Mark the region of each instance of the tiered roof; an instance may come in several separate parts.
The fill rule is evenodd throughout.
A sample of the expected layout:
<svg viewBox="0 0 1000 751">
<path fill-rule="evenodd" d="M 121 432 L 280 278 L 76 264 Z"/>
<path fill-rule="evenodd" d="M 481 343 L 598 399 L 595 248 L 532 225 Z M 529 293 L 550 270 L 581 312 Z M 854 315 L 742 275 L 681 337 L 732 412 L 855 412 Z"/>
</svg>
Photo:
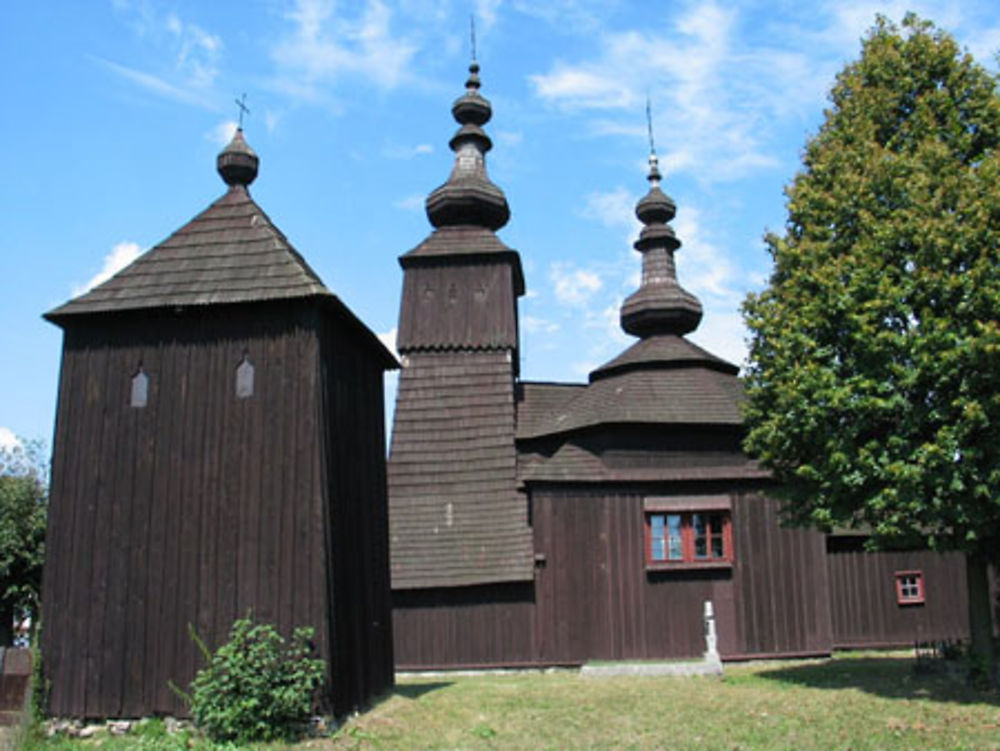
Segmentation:
<svg viewBox="0 0 1000 751">
<path fill-rule="evenodd" d="M 649 192 L 637 203 L 636 214 L 644 226 L 634 246 L 644 257 L 641 287 L 624 301 L 621 310 L 621 327 L 640 340 L 618 356 L 591 372 L 586 388 L 578 390 L 550 385 L 543 391 L 526 383 L 519 409 L 518 439 L 525 440 L 568 434 L 601 426 L 642 425 L 741 426 L 742 385 L 737 377 L 738 368 L 686 340 L 685 335 L 696 329 L 703 315 L 700 300 L 678 284 L 674 254 L 681 244 L 669 224 L 676 214 L 675 204 L 660 188 L 661 177 L 655 152 L 650 155 Z M 521 478 L 543 477 L 568 479 L 576 469 L 584 476 L 601 480 L 602 474 L 594 469 L 599 459 L 568 445 L 547 460 L 540 456 L 530 460 L 530 471 Z M 540 471 L 541 464 L 548 464 L 548 470 Z"/>
<path fill-rule="evenodd" d="M 388 471 L 389 485 L 392 582 L 394 589 L 449 587 L 529 580 L 533 577 L 533 551 L 525 499 L 517 493 L 515 434 L 514 377 L 517 370 L 517 297 L 525 291 L 519 256 L 495 235 L 511 215 L 504 194 L 488 177 L 484 158 L 492 144 L 483 127 L 491 117 L 491 105 L 480 93 L 479 64 L 472 62 L 465 93 L 454 102 L 451 112 L 460 127 L 449 143 L 456 157 L 449 179 L 429 195 L 425 207 L 434 232 L 399 260 L 405 272 L 397 345 L 405 360 L 398 391 Z"/>
</svg>

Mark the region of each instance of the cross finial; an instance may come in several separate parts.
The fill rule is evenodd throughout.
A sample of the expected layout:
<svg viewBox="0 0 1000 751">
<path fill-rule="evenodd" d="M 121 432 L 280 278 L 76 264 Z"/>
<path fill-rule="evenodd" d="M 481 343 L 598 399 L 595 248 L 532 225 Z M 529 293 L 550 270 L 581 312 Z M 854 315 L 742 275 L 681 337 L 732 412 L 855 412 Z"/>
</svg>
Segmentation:
<svg viewBox="0 0 1000 751">
<path fill-rule="evenodd" d="M 245 103 L 246 97 L 246 93 L 244 92 L 241 98 L 234 100 L 239 109 L 239 128 L 242 129 L 244 115 L 251 114 Z"/>
<path fill-rule="evenodd" d="M 646 106 L 646 112 L 648 136 L 651 156 L 656 154 L 653 134 L 653 129 L 651 113 L 651 108 L 650 97 L 647 91 Z"/>
<path fill-rule="evenodd" d="M 476 42 L 475 23 L 474 15 L 470 15 L 470 26 L 471 48 L 471 52 L 472 62 L 476 62 L 477 58 Z"/>
</svg>

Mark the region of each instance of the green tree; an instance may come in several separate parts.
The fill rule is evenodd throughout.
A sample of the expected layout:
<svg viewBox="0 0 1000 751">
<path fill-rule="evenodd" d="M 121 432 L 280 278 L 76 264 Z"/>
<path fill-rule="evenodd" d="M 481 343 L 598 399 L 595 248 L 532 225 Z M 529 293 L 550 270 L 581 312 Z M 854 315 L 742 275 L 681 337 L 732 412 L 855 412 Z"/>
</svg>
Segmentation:
<svg viewBox="0 0 1000 751">
<path fill-rule="evenodd" d="M 44 459 L 41 445 L 37 443 L 22 443 L 12 448 L 0 449 L 0 646 L 11 645 L 13 637 L 13 622 L 15 617 L 31 616 L 33 625 L 37 623 L 47 512 L 47 464 Z"/>
<path fill-rule="evenodd" d="M 862 43 L 861 57 L 838 74 L 822 127 L 806 146 L 803 167 L 786 190 L 788 217 L 784 233 L 765 238 L 775 265 L 766 289 L 744 301 L 744 314 L 751 336 L 747 386 L 747 447 L 781 482 L 787 514 L 793 522 L 828 528 L 845 524 L 870 528 L 874 546 L 922 543 L 934 549 L 966 552 L 974 649 L 984 655 L 993 651 L 986 566 L 1000 557 L 1000 101 L 998 79 L 961 51 L 952 37 L 910 13 L 899 28 L 880 16 Z"/>
</svg>

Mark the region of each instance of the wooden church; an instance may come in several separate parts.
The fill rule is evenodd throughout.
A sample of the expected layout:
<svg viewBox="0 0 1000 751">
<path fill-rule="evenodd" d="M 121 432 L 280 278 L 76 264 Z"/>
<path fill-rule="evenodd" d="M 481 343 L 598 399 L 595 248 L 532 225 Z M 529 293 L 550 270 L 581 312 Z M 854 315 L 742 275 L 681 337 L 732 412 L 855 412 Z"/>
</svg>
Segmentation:
<svg viewBox="0 0 1000 751">
<path fill-rule="evenodd" d="M 722 658 L 822 655 L 840 646 L 887 646 L 967 634 L 963 559 L 920 552 L 867 553 L 859 537 L 781 528 L 768 474 L 742 453 L 741 385 L 737 368 L 687 340 L 702 318 L 701 303 L 677 283 L 673 202 L 662 192 L 655 154 L 651 155 L 648 194 L 638 202 L 642 284 L 622 305 L 621 325 L 637 342 L 577 384 L 521 380 L 517 305 L 526 288 L 519 255 L 496 236 L 511 217 L 507 200 L 485 171 L 491 105 L 480 93 L 479 66 L 473 62 L 465 93 L 453 103 L 455 168 L 425 204 L 434 231 L 400 259 L 404 279 L 397 341 L 402 363 L 388 465 L 385 458 L 383 374 L 398 362 L 316 275 L 248 193 L 259 163 L 240 130 L 217 159 L 227 193 L 113 278 L 45 315 L 64 330 L 43 593 L 43 654 L 52 715 L 103 717 L 185 713 L 169 683 L 185 687 L 202 663 L 188 626 L 214 647 L 224 641 L 234 620 L 249 613 L 288 634 L 296 625 L 314 626 L 317 652 L 328 661 L 324 705 L 337 714 L 362 705 L 392 685 L 394 668 L 573 665 L 592 660 L 680 658 L 703 653 L 703 603 L 714 605 Z"/>
<path fill-rule="evenodd" d="M 968 633 L 963 557 L 910 551 L 868 554 L 860 537 L 781 527 L 776 501 L 768 497 L 769 476 L 742 452 L 742 388 L 736 367 L 686 340 L 702 320 L 701 302 L 678 284 L 673 256 L 681 245 L 670 226 L 676 206 L 662 191 L 655 153 L 650 156 L 649 191 L 635 209 L 643 228 L 634 248 L 642 255 L 641 287 L 621 305 L 621 326 L 638 341 L 590 374 L 588 383 L 538 383 L 520 379 L 517 299 L 525 290 L 519 256 L 495 235 L 511 215 L 503 192 L 488 179 L 484 159 L 492 143 L 482 128 L 492 116 L 473 63 L 466 91 L 451 108 L 460 128 L 450 141 L 456 164 L 446 183 L 431 193 L 425 205 L 434 232 L 399 260 L 405 273 L 397 342 L 402 364 L 388 466 L 395 659 L 400 669 L 570 665 L 591 661 L 698 657 L 705 651 L 703 604 L 713 602 L 722 659 L 826 655 L 837 647 L 912 645 L 913 641 L 960 637 Z"/>
<path fill-rule="evenodd" d="M 44 670 L 51 689 L 49 711 L 55 716 L 126 717 L 186 712 L 167 684 L 186 686 L 202 663 L 188 624 L 212 647 L 225 641 L 233 621 L 251 612 L 257 620 L 276 624 L 287 636 L 295 625 L 314 626 L 317 652 L 328 661 L 325 706 L 339 713 L 363 704 L 393 684 L 386 500 L 383 371 L 397 366 L 395 358 L 324 284 L 247 192 L 259 161 L 239 131 L 218 158 L 218 170 L 229 190 L 201 214 L 108 281 L 45 315 L 65 331 L 54 447 L 43 608 Z"/>
</svg>

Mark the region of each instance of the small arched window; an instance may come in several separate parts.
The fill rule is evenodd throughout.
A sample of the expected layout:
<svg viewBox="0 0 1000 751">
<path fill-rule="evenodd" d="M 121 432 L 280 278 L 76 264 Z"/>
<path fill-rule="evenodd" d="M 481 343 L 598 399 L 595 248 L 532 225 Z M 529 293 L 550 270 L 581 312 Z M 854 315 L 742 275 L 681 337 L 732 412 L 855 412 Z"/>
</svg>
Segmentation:
<svg viewBox="0 0 1000 751">
<path fill-rule="evenodd" d="M 131 379 L 130 406 L 134 408 L 143 408 L 147 406 L 148 396 L 148 386 L 149 380 L 148 376 L 143 370 L 141 362 L 136 372 Z"/>
<path fill-rule="evenodd" d="M 254 388 L 254 367 L 249 360 L 248 353 L 244 352 L 242 360 L 236 369 L 236 397 L 242 399 L 252 397 Z"/>
</svg>

